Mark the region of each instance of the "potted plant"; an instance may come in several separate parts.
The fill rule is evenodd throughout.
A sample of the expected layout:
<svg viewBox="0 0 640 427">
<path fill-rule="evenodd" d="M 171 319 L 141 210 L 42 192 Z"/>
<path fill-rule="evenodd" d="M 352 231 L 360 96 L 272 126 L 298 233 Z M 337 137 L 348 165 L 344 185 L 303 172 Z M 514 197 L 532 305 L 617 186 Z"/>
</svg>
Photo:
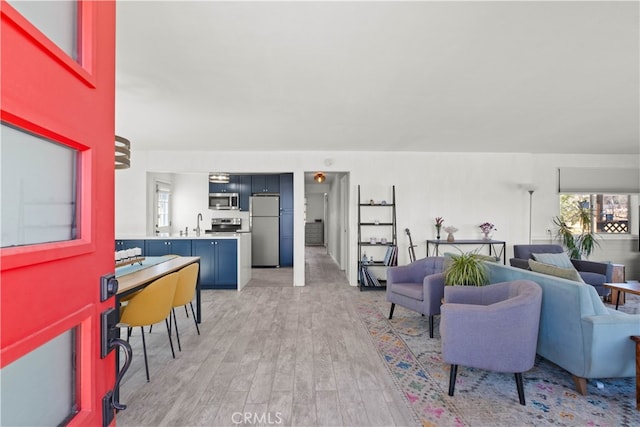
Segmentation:
<svg viewBox="0 0 640 427">
<path fill-rule="evenodd" d="M 588 202 L 583 201 L 577 203 L 577 209 L 572 213 L 568 219 L 561 216 L 557 216 L 552 219 L 557 228 L 557 236 L 565 247 L 570 258 L 579 260 L 584 258 L 588 258 L 593 251 L 600 244 L 597 240 L 597 235 L 592 231 L 591 211 Z M 579 224 L 580 231 L 576 234 L 573 228 L 569 225 L 569 221 Z"/>
<path fill-rule="evenodd" d="M 473 252 L 454 254 L 449 255 L 451 259 L 446 262 L 444 281 L 446 285 L 479 286 L 483 286 L 489 283 L 488 272 L 481 256 Z"/>
</svg>

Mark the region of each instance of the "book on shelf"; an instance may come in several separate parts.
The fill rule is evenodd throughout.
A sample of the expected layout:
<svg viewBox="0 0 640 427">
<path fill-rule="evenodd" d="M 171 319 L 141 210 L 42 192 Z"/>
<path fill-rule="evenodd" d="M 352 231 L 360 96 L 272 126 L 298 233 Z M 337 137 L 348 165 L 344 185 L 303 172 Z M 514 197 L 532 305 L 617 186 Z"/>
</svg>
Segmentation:
<svg viewBox="0 0 640 427">
<path fill-rule="evenodd" d="M 379 281 L 375 275 L 370 272 L 366 265 L 362 265 L 359 274 L 360 278 L 360 282 L 363 286 L 367 286 L 380 287 L 381 285 Z"/>
<path fill-rule="evenodd" d="M 393 266 L 397 265 L 397 253 L 398 251 L 397 246 L 389 246 L 387 249 L 385 256 L 383 260 L 383 264 L 386 266 Z"/>
</svg>

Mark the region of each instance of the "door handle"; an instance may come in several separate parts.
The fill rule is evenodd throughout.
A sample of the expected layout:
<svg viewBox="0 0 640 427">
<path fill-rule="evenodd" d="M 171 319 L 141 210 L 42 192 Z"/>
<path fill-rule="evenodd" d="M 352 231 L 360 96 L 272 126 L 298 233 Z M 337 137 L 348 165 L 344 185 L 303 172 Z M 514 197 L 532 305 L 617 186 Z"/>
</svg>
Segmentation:
<svg viewBox="0 0 640 427">
<path fill-rule="evenodd" d="M 125 359 L 123 367 L 118 372 L 114 386 L 114 390 L 119 389 L 120 383 L 131 364 L 132 356 L 132 349 L 129 343 L 119 338 L 113 338 L 110 343 L 110 349 L 113 349 L 117 347 L 123 349 Z M 118 411 L 127 409 L 127 405 L 121 403 L 116 399 L 116 395 L 112 392 L 111 401 L 111 406 Z"/>
<path fill-rule="evenodd" d="M 132 358 L 132 349 L 129 343 L 119 338 L 119 330 L 117 326 L 119 319 L 119 311 L 115 308 L 110 308 L 101 314 L 101 358 L 105 358 L 114 349 L 123 349 L 125 358 L 124 364 L 117 374 L 113 390 L 108 391 L 102 399 L 103 419 L 103 425 L 106 426 L 110 425 L 115 416 L 115 410 L 124 410 L 128 407 L 117 400 L 120 383 L 130 366 Z"/>
</svg>

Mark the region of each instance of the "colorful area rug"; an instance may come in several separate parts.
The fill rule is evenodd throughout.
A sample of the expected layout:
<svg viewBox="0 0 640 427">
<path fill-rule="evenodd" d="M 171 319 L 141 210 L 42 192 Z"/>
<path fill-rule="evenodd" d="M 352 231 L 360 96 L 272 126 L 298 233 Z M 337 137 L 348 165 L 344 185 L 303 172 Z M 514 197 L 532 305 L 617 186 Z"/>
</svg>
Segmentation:
<svg viewBox="0 0 640 427">
<path fill-rule="evenodd" d="M 588 385 L 588 396 L 576 394 L 571 374 L 540 357 L 536 358 L 535 367 L 523 374 L 527 406 L 519 405 L 514 376 L 459 366 L 455 394 L 452 398 L 448 394 L 449 366 L 442 361 L 440 351 L 439 316 L 436 317 L 434 338 L 430 339 L 428 333 L 428 318 L 397 306 L 392 321 L 388 320 L 389 303 L 385 301 L 383 292 L 370 292 L 362 294 L 358 307 L 358 312 L 393 378 L 406 397 L 408 404 L 424 426 L 613 426 L 640 426 L 640 413 L 635 408 L 635 378 L 589 380 Z M 626 310 L 635 311 L 633 304 L 627 304 Z"/>
</svg>

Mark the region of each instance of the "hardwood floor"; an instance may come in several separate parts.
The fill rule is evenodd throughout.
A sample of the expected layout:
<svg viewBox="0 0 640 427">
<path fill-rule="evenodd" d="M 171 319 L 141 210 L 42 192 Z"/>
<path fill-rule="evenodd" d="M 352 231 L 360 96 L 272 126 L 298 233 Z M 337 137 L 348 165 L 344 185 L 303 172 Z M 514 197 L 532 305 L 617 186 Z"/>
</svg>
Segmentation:
<svg viewBox="0 0 640 427">
<path fill-rule="evenodd" d="M 344 275 L 325 253 L 323 247 L 308 247 L 306 257 L 307 287 L 292 287 L 292 274 L 283 269 L 259 269 L 242 292 L 203 290 L 203 320 L 199 337 L 192 322 L 181 309 L 177 312 L 182 348 L 172 360 L 165 325 L 157 325 L 147 337 L 151 382 L 146 384 L 139 328 L 131 338 L 134 354 L 132 365 L 121 386 L 121 401 L 129 406 L 116 417 L 118 426 L 222 426 L 245 425 L 320 426 L 407 426 L 418 424 L 382 362 L 354 309 L 360 291 L 348 285 Z"/>
</svg>

